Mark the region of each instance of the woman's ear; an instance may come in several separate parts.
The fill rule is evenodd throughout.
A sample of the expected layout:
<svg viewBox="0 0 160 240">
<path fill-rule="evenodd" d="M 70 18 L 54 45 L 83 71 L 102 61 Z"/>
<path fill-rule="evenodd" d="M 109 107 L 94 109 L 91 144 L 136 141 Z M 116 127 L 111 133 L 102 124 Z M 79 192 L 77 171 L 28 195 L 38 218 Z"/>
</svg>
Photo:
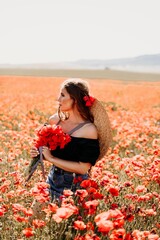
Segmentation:
<svg viewBox="0 0 160 240">
<path fill-rule="evenodd" d="M 72 98 L 73 102 L 73 106 L 77 104 L 77 103 L 76 99 Z"/>
</svg>

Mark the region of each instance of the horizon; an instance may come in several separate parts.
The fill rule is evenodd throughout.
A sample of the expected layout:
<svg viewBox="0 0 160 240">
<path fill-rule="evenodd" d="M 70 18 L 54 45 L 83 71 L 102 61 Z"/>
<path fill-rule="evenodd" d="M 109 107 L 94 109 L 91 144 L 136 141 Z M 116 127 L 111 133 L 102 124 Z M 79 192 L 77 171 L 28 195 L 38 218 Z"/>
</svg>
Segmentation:
<svg viewBox="0 0 160 240">
<path fill-rule="evenodd" d="M 28 63 L 30 62 L 26 63 L 6 63 L 8 62 L 4 63 L 0 63 L 0 65 L 28 65 L 41 64 L 39 65 L 44 64 L 54 64 L 69 63 L 75 63 L 79 61 L 106 61 L 119 60 L 132 59 L 141 57 L 152 56 L 160 55 L 160 53 L 155 53 L 157 54 L 147 54 L 139 55 L 131 57 L 114 58 L 106 59 L 80 59 L 68 61 L 59 61 L 55 62 L 57 61 L 51 62 L 36 62 Z"/>
<path fill-rule="evenodd" d="M 158 25 L 160 21 L 159 9 L 160 5 L 159 0 L 129 0 L 121 0 L 120 2 L 116 0 L 76 0 L 78 1 L 70 0 L 67 1 L 63 0 L 5 0 L 5 2 L 0 2 L 0 27 L 1 31 L 0 46 L 0 64 L 32 64 L 51 63 L 70 62 L 84 60 L 106 60 L 126 58 L 132 58 L 144 55 L 154 55 L 160 53 L 160 34 L 158 31 Z"/>
</svg>

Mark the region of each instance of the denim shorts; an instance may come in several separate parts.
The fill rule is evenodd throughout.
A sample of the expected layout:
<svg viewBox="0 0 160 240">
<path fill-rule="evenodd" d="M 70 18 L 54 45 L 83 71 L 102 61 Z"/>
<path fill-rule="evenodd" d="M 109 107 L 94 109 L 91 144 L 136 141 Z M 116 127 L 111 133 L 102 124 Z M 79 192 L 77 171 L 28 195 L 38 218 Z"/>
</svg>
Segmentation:
<svg viewBox="0 0 160 240">
<path fill-rule="evenodd" d="M 80 183 L 84 180 L 88 179 L 88 174 L 83 174 L 85 175 L 79 174 L 77 174 L 65 171 L 61 169 L 54 166 L 53 166 L 50 171 L 46 182 L 50 185 L 49 191 L 50 191 L 51 198 L 52 202 L 54 199 L 59 199 L 63 194 L 63 190 L 65 189 L 69 189 L 74 192 L 79 188 L 80 188 Z"/>
</svg>

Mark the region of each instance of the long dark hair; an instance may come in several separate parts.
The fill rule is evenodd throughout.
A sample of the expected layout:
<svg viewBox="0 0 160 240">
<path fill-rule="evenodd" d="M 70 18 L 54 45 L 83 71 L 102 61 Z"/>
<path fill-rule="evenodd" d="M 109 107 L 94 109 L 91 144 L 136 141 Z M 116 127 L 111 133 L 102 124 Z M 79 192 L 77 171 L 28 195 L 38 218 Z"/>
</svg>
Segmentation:
<svg viewBox="0 0 160 240">
<path fill-rule="evenodd" d="M 65 88 L 68 93 L 70 96 L 74 101 L 76 105 L 78 111 L 82 117 L 83 119 L 88 120 L 92 122 L 94 121 L 93 115 L 92 115 L 90 111 L 90 107 L 88 107 L 85 105 L 84 96 L 89 96 L 89 87 L 87 82 L 83 80 L 79 79 L 68 79 L 62 84 L 62 88 Z M 60 112 L 59 110 L 59 114 L 60 116 Z"/>
</svg>

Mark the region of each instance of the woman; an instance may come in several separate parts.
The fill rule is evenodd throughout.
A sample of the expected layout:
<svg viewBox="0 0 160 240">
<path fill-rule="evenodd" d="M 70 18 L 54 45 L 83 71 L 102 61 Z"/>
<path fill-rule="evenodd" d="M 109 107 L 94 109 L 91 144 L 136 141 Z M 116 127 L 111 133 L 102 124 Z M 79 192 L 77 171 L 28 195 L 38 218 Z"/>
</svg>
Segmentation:
<svg viewBox="0 0 160 240">
<path fill-rule="evenodd" d="M 80 185 L 81 181 L 88 178 L 88 173 L 92 166 L 94 166 L 97 160 L 105 154 L 108 148 L 111 137 L 111 131 L 107 114 L 103 107 L 99 102 L 89 95 L 89 89 L 88 84 L 86 81 L 79 79 L 68 79 L 63 83 L 60 91 L 60 95 L 58 99 L 59 105 L 58 113 L 50 117 L 49 122 L 51 124 L 56 124 L 61 126 L 64 132 L 70 135 L 71 140 L 63 149 L 57 148 L 56 150 L 50 151 L 47 147 L 43 146 L 43 155 L 45 160 L 50 162 L 53 166 L 48 176 L 47 181 L 50 186 L 50 191 L 52 199 L 61 197 L 64 189 L 70 189 L 75 192 Z M 103 129 L 99 126 L 101 121 L 98 120 L 96 125 L 96 115 L 97 113 L 99 118 L 102 112 L 106 119 L 103 118 Z M 37 149 L 33 148 L 30 156 L 35 157 L 38 153 Z M 103 135 L 105 129 L 105 138 Z M 102 111 L 97 112 L 98 109 Z"/>
</svg>

